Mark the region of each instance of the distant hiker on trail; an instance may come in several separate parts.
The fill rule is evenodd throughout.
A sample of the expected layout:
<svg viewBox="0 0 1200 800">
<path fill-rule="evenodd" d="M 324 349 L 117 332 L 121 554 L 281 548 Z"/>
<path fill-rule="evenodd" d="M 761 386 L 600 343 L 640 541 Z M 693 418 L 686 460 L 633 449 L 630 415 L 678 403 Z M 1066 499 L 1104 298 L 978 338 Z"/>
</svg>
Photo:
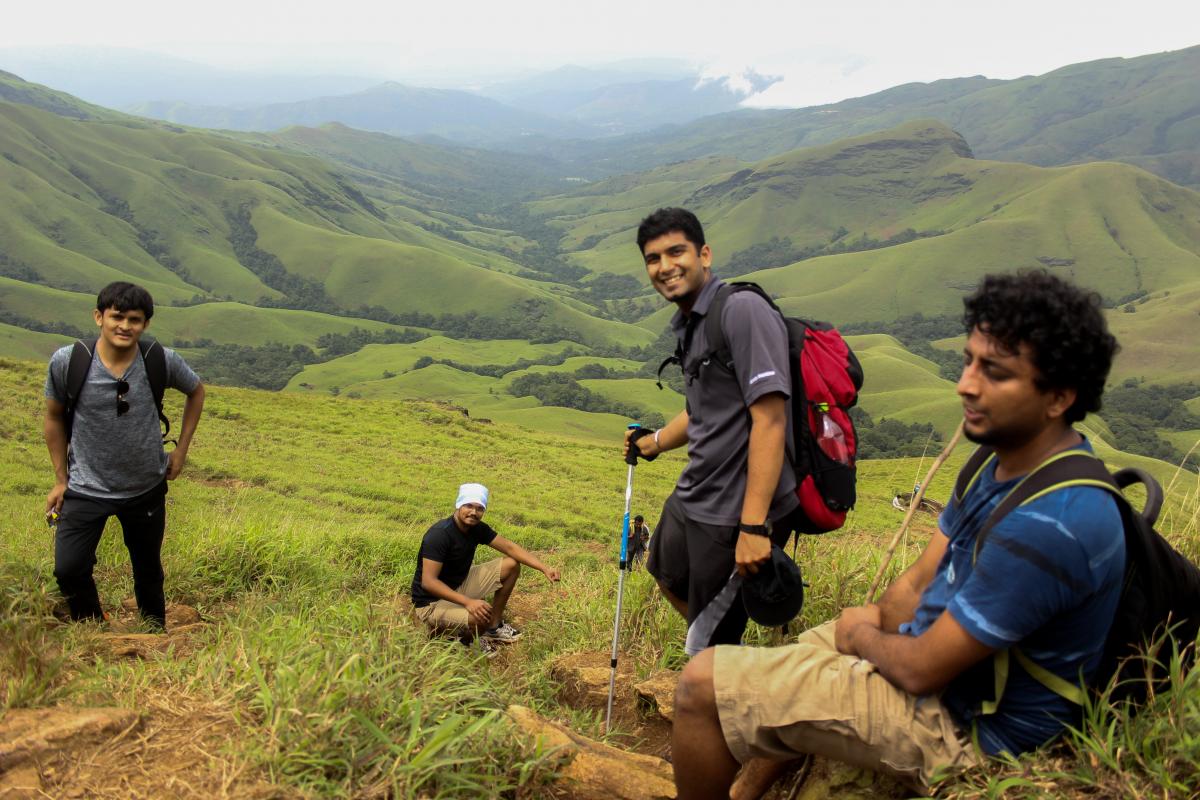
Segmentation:
<svg viewBox="0 0 1200 800">
<path fill-rule="evenodd" d="M 55 484 L 45 500 L 47 521 L 55 526 L 55 576 L 74 620 L 104 618 L 93 574 L 95 555 L 108 517 L 118 517 L 133 570 L 135 598 L 142 617 L 154 627 L 165 628 L 164 574 L 160 554 L 165 530 L 167 482 L 181 475 L 204 402 L 205 388 L 196 375 L 177 353 L 143 337 L 154 311 L 152 297 L 143 287 L 118 281 L 99 291 L 94 317 L 100 337 L 58 349 L 51 358 L 44 392 L 46 400 L 44 434 L 55 473 Z M 170 453 L 165 452 L 161 396 L 167 386 L 187 394 L 178 442 Z"/>
<path fill-rule="evenodd" d="M 771 545 L 784 543 L 793 527 L 789 517 L 798 505 L 791 449 L 789 396 L 791 385 L 787 330 L 782 318 L 762 297 L 750 291 L 730 294 L 721 318 L 734 368 L 700 361 L 707 345 L 703 320 L 723 282 L 711 274 L 713 256 L 698 218 L 683 208 L 658 209 L 641 222 L 636 236 L 652 286 L 678 308 L 670 326 L 683 346 L 687 407 L 662 428 L 636 440 L 636 447 L 647 459 L 687 444 L 689 460 L 665 504 L 649 549 L 647 567 L 674 608 L 689 621 L 686 648 L 690 656 L 713 644 L 739 644 L 748 618 L 732 573 L 752 574 L 771 557 Z M 626 453 L 638 430 L 626 433 Z"/>
<path fill-rule="evenodd" d="M 1098 486 L 1072 484 L 1039 494 L 993 522 L 983 547 L 977 537 L 1001 500 L 1035 470 L 1092 452 L 1090 443 L 1072 425 L 1098 409 L 1117 343 L 1107 330 L 1099 297 L 1041 271 L 987 276 L 965 303 L 966 347 L 957 391 L 963 403 L 964 435 L 994 451 L 952 498 L 923 554 L 887 590 L 877 604 L 845 609 L 839 618 L 803 633 L 795 645 L 770 649 L 718 647 L 704 651 L 686 666 L 677 689 L 672 754 L 680 799 L 727 797 L 739 764 L 766 758 L 747 770 L 732 796 L 759 797 L 779 772 L 778 763 L 810 752 L 883 771 L 920 785 L 938 768 L 976 766 L 984 754 L 1021 753 L 1049 742 L 1080 720 L 1078 679 L 1093 680 L 1120 595 L 1125 558 L 1124 528 L 1114 497 Z"/>
<path fill-rule="evenodd" d="M 643 561 L 649 537 L 649 533 L 645 525 L 643 515 L 636 515 L 629 533 L 628 550 L 628 561 L 630 572 Z"/>
<path fill-rule="evenodd" d="M 459 634 L 466 643 L 481 635 L 487 654 L 493 652 L 492 643 L 514 642 L 522 635 L 517 628 L 504 621 L 504 611 L 518 579 L 521 563 L 539 571 L 554 583 L 560 579 L 559 570 L 548 566 L 519 545 L 499 535 L 482 519 L 489 501 L 489 490 L 478 482 L 460 485 L 453 515 L 433 524 L 423 536 L 411 589 L 416 618 L 435 631 Z M 477 545 L 488 545 L 505 556 L 477 565 L 472 565 Z"/>
</svg>

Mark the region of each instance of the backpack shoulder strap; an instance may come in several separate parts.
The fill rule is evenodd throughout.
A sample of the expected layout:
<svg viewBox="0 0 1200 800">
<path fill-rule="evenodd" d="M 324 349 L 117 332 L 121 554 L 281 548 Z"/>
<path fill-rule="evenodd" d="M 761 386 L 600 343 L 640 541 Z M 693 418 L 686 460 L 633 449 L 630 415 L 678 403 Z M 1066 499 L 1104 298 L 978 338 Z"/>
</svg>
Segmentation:
<svg viewBox="0 0 1200 800">
<path fill-rule="evenodd" d="M 87 341 L 77 340 L 73 345 L 67 370 L 66 387 L 66 401 L 64 416 L 67 440 L 70 441 L 74 415 L 77 407 L 79 397 L 86 384 L 98 339 L 92 339 Z"/>
<path fill-rule="evenodd" d="M 995 526 L 1012 510 L 1054 491 L 1075 486 L 1094 486 L 1109 491 L 1121 506 L 1125 501 L 1120 489 L 1102 462 L 1092 454 L 1081 450 L 1071 449 L 1054 454 L 1027 475 L 1003 498 L 984 523 L 976 537 L 972 561 L 977 559 L 980 551 Z"/>
<path fill-rule="evenodd" d="M 1057 490 L 1077 486 L 1092 486 L 1105 489 L 1113 495 L 1121 512 L 1123 524 L 1128 526 L 1127 517 L 1131 508 L 1121 492 L 1121 487 L 1099 459 L 1089 452 L 1073 449 L 1058 453 L 1046 460 L 1014 487 L 992 512 L 977 535 L 972 560 L 976 560 L 983 544 L 994 527 L 1006 515 L 1014 509 Z M 1073 704 L 1082 705 L 1085 699 L 1085 692 L 1082 686 L 1067 681 L 1035 662 L 1017 646 L 996 653 L 993 657 L 995 698 L 982 703 L 980 713 L 986 715 L 995 713 L 1001 701 L 1008 678 L 1010 651 L 1021 666 L 1035 681 Z M 968 462 L 968 466 L 985 447 L 981 447 Z"/>
<path fill-rule="evenodd" d="M 138 343 L 160 422 L 164 425 L 163 438 L 165 443 L 170 430 L 170 422 L 163 411 L 163 401 L 167 379 L 167 372 L 165 352 L 158 340 L 142 338 Z"/>
<path fill-rule="evenodd" d="M 724 306 L 729 296 L 735 292 L 749 291 L 763 298 L 776 313 L 783 314 L 764 289 L 752 282 L 737 281 L 724 284 L 718 291 L 705 315 L 704 325 L 707 348 L 705 355 L 718 361 L 728 369 L 732 369 L 732 358 L 723 329 L 721 319 Z"/>
<path fill-rule="evenodd" d="M 975 450 L 961 469 L 956 480 L 953 496 L 955 503 L 960 503 L 980 476 L 986 466 L 994 456 L 994 451 L 990 446 L 982 445 Z"/>
</svg>

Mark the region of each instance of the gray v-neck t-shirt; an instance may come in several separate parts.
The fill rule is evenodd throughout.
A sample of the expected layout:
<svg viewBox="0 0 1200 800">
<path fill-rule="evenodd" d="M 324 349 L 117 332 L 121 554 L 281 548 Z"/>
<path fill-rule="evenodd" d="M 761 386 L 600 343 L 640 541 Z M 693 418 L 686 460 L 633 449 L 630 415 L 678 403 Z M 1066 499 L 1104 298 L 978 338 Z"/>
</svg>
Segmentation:
<svg viewBox="0 0 1200 800">
<path fill-rule="evenodd" d="M 113 376 L 94 354 L 85 384 L 79 395 L 68 454 L 68 490 L 97 499 L 128 499 L 148 492 L 164 480 L 168 461 L 162 442 L 160 425 L 143 359 L 138 353 L 123 376 Z M 67 401 L 67 375 L 73 345 L 56 350 L 50 361 L 44 395 L 64 405 Z M 166 360 L 166 386 L 190 394 L 201 381 L 182 358 L 169 348 L 163 348 Z M 129 403 L 129 412 L 117 416 L 117 383 L 119 378 L 126 381 L 130 388 L 124 399 Z"/>
</svg>

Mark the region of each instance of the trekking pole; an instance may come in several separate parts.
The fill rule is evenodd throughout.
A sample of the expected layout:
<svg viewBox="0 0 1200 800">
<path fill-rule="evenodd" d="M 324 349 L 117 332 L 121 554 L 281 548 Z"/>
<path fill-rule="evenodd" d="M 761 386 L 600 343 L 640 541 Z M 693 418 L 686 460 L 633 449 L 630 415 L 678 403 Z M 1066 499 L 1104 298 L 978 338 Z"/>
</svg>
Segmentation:
<svg viewBox="0 0 1200 800">
<path fill-rule="evenodd" d="M 633 474 L 639 452 L 635 441 L 643 435 L 637 431 L 649 431 L 635 423 L 628 426 L 634 433 L 629 442 L 629 450 L 625 457 L 628 468 L 624 504 L 623 527 L 620 547 L 618 591 L 614 623 L 610 665 L 610 678 L 605 726 L 605 735 L 610 731 L 618 657 L 619 624 L 621 615 L 623 593 L 623 586 L 628 555 L 627 546 L 630 529 L 630 514 Z"/>
<path fill-rule="evenodd" d="M 883 576 L 893 556 L 899 541 L 906 530 L 920 505 L 930 481 L 955 448 L 960 439 L 963 432 L 963 423 L 960 422 L 953 436 L 932 464 L 924 479 L 915 490 L 912 495 L 908 509 L 900 527 L 893 537 L 883 560 L 876 573 L 865 599 L 865 603 L 872 603 Z"/>
</svg>

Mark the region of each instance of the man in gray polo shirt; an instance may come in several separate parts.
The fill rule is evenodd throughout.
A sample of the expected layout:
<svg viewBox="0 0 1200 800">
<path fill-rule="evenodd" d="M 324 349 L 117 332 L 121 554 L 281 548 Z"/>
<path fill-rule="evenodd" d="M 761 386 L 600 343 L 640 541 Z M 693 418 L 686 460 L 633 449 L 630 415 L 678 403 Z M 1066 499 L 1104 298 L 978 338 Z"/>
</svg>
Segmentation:
<svg viewBox="0 0 1200 800">
<path fill-rule="evenodd" d="M 45 386 L 46 408 L 44 434 L 55 472 L 55 485 L 46 498 L 46 517 L 55 526 L 55 575 L 74 620 L 104 618 L 93 576 L 96 550 L 109 516 L 118 517 L 133 569 L 135 595 L 142 617 L 154 627 L 165 627 L 164 576 L 160 556 L 165 526 L 166 482 L 180 475 L 202 410 L 205 392 L 200 380 L 179 355 L 153 342 L 144 357 L 138 343 L 153 314 L 153 300 L 143 287 L 116 281 L 100 291 L 94 316 L 99 335 L 93 348 L 86 378 L 76 397 L 69 398 L 68 376 L 74 345 L 61 348 L 51 357 Z M 177 447 L 168 455 L 164 449 L 157 408 L 146 367 L 151 358 L 165 360 L 165 385 L 187 394 Z"/>
<path fill-rule="evenodd" d="M 702 357 L 708 349 L 703 320 L 722 282 L 711 274 L 712 253 L 697 217 L 683 208 L 659 209 L 640 223 L 637 238 L 652 286 L 679 309 L 670 324 L 683 349 L 687 408 L 661 429 L 636 441 L 637 448 L 646 458 L 687 444 L 689 460 L 666 504 L 651 542 L 647 567 L 672 605 L 689 621 L 686 649 L 690 656 L 716 644 L 738 644 L 748 619 L 740 598 L 740 576 L 755 572 L 770 557 L 772 539 L 782 544 L 793 526 L 790 517 L 797 507 L 790 428 L 790 369 L 786 328 L 781 316 L 754 292 L 731 293 L 723 307 L 721 321 L 734 369 Z"/>
</svg>

